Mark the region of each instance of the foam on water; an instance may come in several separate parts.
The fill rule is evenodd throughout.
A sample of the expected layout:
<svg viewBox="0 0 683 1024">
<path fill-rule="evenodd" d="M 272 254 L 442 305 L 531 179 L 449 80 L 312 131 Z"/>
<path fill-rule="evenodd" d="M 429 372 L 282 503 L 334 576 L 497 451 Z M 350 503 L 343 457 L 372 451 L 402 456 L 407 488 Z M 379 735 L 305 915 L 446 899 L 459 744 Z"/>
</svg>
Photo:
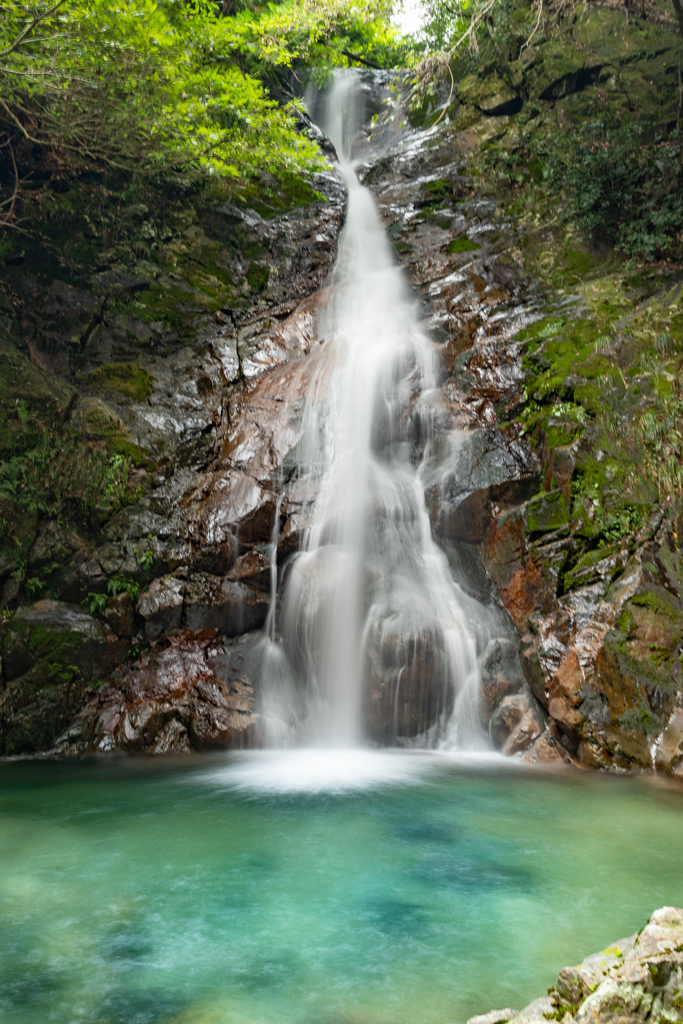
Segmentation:
<svg viewBox="0 0 683 1024">
<path fill-rule="evenodd" d="M 204 783 L 214 787 L 255 794 L 320 793 L 339 793 L 374 789 L 379 787 L 418 784 L 443 769 L 445 760 L 436 754 L 425 751 L 383 751 L 359 748 L 351 749 L 296 748 L 291 749 L 241 752 L 231 756 L 230 763 L 223 767 L 202 773 L 188 781 Z"/>
</svg>

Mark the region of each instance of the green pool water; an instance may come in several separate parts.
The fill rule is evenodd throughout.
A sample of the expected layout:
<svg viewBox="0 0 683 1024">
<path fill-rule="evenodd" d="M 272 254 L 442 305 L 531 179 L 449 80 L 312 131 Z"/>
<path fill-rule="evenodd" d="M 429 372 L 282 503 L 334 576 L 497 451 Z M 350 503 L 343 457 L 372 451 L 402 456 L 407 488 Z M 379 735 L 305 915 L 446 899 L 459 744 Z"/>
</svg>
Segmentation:
<svg viewBox="0 0 683 1024">
<path fill-rule="evenodd" d="M 652 909 L 664 904 L 683 905 L 683 792 L 650 779 L 529 770 L 495 761 L 461 763 L 427 754 L 334 755 L 224 755 L 182 760 L 123 760 L 76 763 L 0 763 L 0 1019 L 7 1024 L 168 1024 L 462 1024 L 470 1015 L 496 1007 L 520 1007 L 545 992 L 560 968 L 641 927 Z"/>
</svg>

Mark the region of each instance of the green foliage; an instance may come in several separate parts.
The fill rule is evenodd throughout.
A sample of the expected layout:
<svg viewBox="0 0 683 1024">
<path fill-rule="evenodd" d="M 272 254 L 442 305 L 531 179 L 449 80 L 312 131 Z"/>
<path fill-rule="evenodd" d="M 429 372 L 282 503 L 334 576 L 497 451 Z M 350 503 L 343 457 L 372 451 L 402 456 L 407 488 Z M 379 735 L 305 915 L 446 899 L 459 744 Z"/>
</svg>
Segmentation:
<svg viewBox="0 0 683 1024">
<path fill-rule="evenodd" d="M 87 607 L 90 614 L 95 615 L 101 614 L 106 606 L 107 600 L 106 594 L 91 592 L 89 592 L 87 596 L 83 599 L 82 604 Z"/>
<path fill-rule="evenodd" d="M 108 581 L 107 588 L 109 594 L 115 597 L 120 593 L 125 591 L 134 603 L 139 595 L 140 587 L 137 582 L 130 580 L 119 574 L 113 577 Z"/>
<path fill-rule="evenodd" d="M 478 250 L 480 246 L 466 238 L 460 238 L 452 240 L 448 247 L 448 252 L 453 254 L 461 252 Z"/>
<path fill-rule="evenodd" d="M 7 0 L 0 15 L 0 117 L 13 145 L 24 140 L 55 151 L 65 165 L 88 162 L 150 175 L 172 171 L 246 180 L 268 173 L 301 176 L 323 162 L 317 146 L 295 130 L 292 110 L 281 106 L 269 96 L 263 82 L 276 84 L 283 70 L 310 64 L 323 76 L 332 66 L 349 63 L 348 52 L 376 61 L 401 58 L 402 43 L 389 21 L 390 3 L 381 0 L 288 0 L 245 8 L 224 18 L 213 0 L 125 0 L 113 5 L 104 0 L 32 0 Z"/>
<path fill-rule="evenodd" d="M 121 455 L 110 455 L 105 451 L 63 431 L 55 431 L 45 428 L 37 445 L 24 453 L 0 462 L 0 497 L 19 512 L 37 513 L 57 517 L 68 514 L 88 522 L 99 506 L 111 513 L 121 507 L 130 498 L 128 484 L 130 461 Z"/>
<path fill-rule="evenodd" d="M 24 580 L 24 589 L 28 597 L 32 599 L 38 598 L 42 594 L 45 584 L 39 577 L 32 577 Z"/>
<path fill-rule="evenodd" d="M 135 547 L 134 551 L 139 567 L 143 572 L 148 573 L 152 568 L 154 561 L 154 552 L 152 546 L 152 538 L 149 534 L 146 541 L 146 547 L 143 551 Z"/>
<path fill-rule="evenodd" d="M 683 153 L 680 132 L 652 135 L 641 124 L 612 125 L 594 122 L 556 136 L 551 145 L 544 173 L 552 190 L 563 193 L 567 203 L 567 213 L 585 233 L 598 242 L 616 247 L 629 256 L 652 261 L 663 256 L 679 257 L 683 252 Z"/>
</svg>

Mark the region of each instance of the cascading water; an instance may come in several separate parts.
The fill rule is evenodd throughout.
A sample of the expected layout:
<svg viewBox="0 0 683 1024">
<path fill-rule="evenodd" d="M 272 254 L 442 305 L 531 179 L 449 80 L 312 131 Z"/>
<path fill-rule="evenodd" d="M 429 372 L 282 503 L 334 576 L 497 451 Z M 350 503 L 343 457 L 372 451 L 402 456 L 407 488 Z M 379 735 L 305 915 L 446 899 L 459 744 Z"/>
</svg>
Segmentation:
<svg viewBox="0 0 683 1024">
<path fill-rule="evenodd" d="M 349 747 L 367 738 L 384 744 L 418 738 L 429 744 L 448 737 L 460 746 L 476 737 L 477 660 L 474 637 L 468 624 L 467 599 L 450 575 L 447 560 L 432 538 L 420 470 L 429 447 L 430 417 L 418 413 L 418 405 L 436 384 L 437 361 L 393 256 L 371 193 L 359 184 L 350 155 L 355 128 L 354 75 L 337 76 L 328 95 L 326 129 L 339 155 L 339 169 L 348 188 L 348 208 L 333 279 L 330 303 L 320 327 L 326 350 L 326 369 L 310 392 L 305 417 L 306 430 L 298 472 L 319 480 L 319 489 L 304 549 L 287 572 L 280 624 L 282 648 L 299 684 L 299 712 L 294 733 L 295 740 Z"/>
</svg>

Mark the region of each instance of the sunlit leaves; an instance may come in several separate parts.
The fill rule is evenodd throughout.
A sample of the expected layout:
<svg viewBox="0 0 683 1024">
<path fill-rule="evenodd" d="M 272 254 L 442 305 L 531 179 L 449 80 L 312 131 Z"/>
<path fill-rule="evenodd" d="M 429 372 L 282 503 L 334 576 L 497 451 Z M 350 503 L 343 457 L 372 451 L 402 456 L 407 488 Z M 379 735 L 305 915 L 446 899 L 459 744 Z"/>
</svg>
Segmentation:
<svg viewBox="0 0 683 1024">
<path fill-rule="evenodd" d="M 317 147 L 296 132 L 288 112 L 268 97 L 261 80 L 271 70 L 317 65 L 324 70 L 349 60 L 345 50 L 360 54 L 396 52 L 396 35 L 388 22 L 389 5 L 383 0 L 289 0 L 221 18 L 217 5 L 206 0 L 66 0 L 61 3 L 8 1 L 0 7 L 0 116 L 8 127 L 58 151 L 147 172 L 178 166 L 234 177 L 247 177 L 266 171 L 303 171 L 321 163 Z"/>
</svg>

